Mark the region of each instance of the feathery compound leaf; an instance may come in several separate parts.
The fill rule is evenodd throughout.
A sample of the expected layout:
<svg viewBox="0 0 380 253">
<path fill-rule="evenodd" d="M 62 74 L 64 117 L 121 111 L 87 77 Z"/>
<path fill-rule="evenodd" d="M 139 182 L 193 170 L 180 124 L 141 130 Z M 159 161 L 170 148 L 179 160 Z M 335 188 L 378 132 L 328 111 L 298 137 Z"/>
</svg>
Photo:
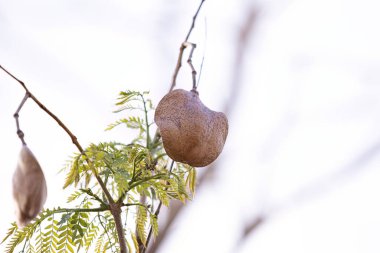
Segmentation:
<svg viewBox="0 0 380 253">
<path fill-rule="evenodd" d="M 41 252 L 55 252 L 56 247 L 57 249 L 57 244 L 55 243 L 59 240 L 56 238 L 58 235 L 56 231 L 59 228 L 57 227 L 58 221 L 54 220 L 54 216 L 51 217 L 49 217 L 48 221 L 50 221 L 49 225 L 47 225 L 44 229 L 44 231 L 46 232 L 42 233 L 42 245 Z"/>
<path fill-rule="evenodd" d="M 133 102 L 137 102 L 141 103 L 142 102 L 147 102 L 151 100 L 145 100 L 145 95 L 147 95 L 150 93 L 147 91 L 142 92 L 132 91 L 127 91 L 125 92 L 121 92 L 119 93 L 118 102 L 115 104 L 120 107 L 114 112 L 120 112 L 124 110 L 143 109 L 137 105 L 133 104 Z"/>
<path fill-rule="evenodd" d="M 133 233 L 131 233 L 131 237 L 134 244 L 135 249 L 136 253 L 140 253 L 139 249 L 139 245 L 135 234 Z"/>
<path fill-rule="evenodd" d="M 74 252 L 73 246 L 72 235 L 71 227 L 68 219 L 65 224 L 63 224 L 59 227 L 57 232 L 59 240 L 57 242 L 57 253 L 63 253 L 70 252 Z"/>
<path fill-rule="evenodd" d="M 25 252 L 28 253 L 37 253 L 37 252 L 33 246 L 31 245 L 30 241 L 30 239 L 26 245 L 26 247 Z"/>
<path fill-rule="evenodd" d="M 13 235 L 14 232 L 17 231 L 18 227 L 16 223 L 17 222 L 13 222 L 12 224 L 11 222 L 11 226 L 8 230 L 5 237 L 3 239 L 0 244 L 4 243 L 11 235 Z"/>
<path fill-rule="evenodd" d="M 53 214 L 53 212 L 49 210 L 43 210 L 33 221 L 33 222 L 22 228 L 18 228 L 16 224 L 12 224 L 11 230 L 15 231 L 12 234 L 6 238 L 10 240 L 6 246 L 6 252 L 8 253 L 14 252 L 17 246 L 25 240 L 26 240 L 26 243 L 32 238 L 36 230 L 44 220 Z"/>
<path fill-rule="evenodd" d="M 156 193 L 157 197 L 162 203 L 164 206 L 168 207 L 170 202 L 170 199 L 168 193 L 164 188 L 164 186 L 159 187 L 155 188 Z"/>
<path fill-rule="evenodd" d="M 188 185 L 190 190 L 193 195 L 195 194 L 196 182 L 196 180 L 197 172 L 195 168 L 192 168 L 189 172 L 188 181 Z"/>
<path fill-rule="evenodd" d="M 79 156 L 77 156 L 73 161 L 69 167 L 69 172 L 67 173 L 63 188 L 64 189 L 68 187 L 70 185 L 74 183 L 76 184 L 79 180 L 80 176 L 79 172 L 80 173 L 78 164 L 79 162 Z"/>
<path fill-rule="evenodd" d="M 85 247 L 87 253 L 89 249 L 96 237 L 97 237 L 99 229 L 97 225 L 96 226 L 94 222 L 92 222 L 88 227 L 84 237 L 83 236 L 82 243 Z"/>
<path fill-rule="evenodd" d="M 157 237 L 159 232 L 159 229 L 157 217 L 155 214 L 150 214 L 150 222 L 152 229 L 154 237 Z"/>
<path fill-rule="evenodd" d="M 68 203 L 72 202 L 80 197 L 80 196 L 84 194 L 84 192 L 80 191 L 76 191 L 68 197 L 67 203 Z"/>
<path fill-rule="evenodd" d="M 114 179 L 117 185 L 118 195 L 119 197 L 126 192 L 129 188 L 128 180 L 130 180 L 130 176 L 129 173 L 123 170 L 116 170 L 114 174 Z"/>
<path fill-rule="evenodd" d="M 128 226 L 124 227 L 128 252 L 139 252 L 142 246 L 147 244 L 147 232 L 150 227 L 155 238 L 159 234 L 158 218 L 153 212 L 155 208 L 145 206 L 139 202 L 140 195 L 144 195 L 149 203 L 153 203 L 159 200 L 164 206 L 169 206 L 170 199 L 178 199 L 184 202 L 189 199 L 189 195 L 194 195 L 196 182 L 196 170 L 190 166 L 178 162 L 172 170 L 167 168 L 168 159 L 161 141 L 149 135 L 150 126 L 155 123 L 150 121 L 148 116 L 152 113 L 153 105 L 150 99 L 146 99 L 147 92 L 121 91 L 117 104 L 118 111 L 129 110 L 137 110 L 136 114 L 129 115 L 108 126 L 108 130 L 120 125 L 139 130 L 138 137 L 128 144 L 113 142 L 103 142 L 96 144 L 90 144 L 85 150 L 85 154 L 75 154 L 65 168 L 66 172 L 64 187 L 80 185 L 81 189 L 77 189 L 67 198 L 67 203 L 76 203 L 77 209 L 72 208 L 45 210 L 29 225 L 21 229 L 13 222 L 2 242 L 6 242 L 6 252 L 12 253 L 21 252 L 28 253 L 105 252 L 120 252 L 120 248 L 115 221 L 110 211 L 107 198 L 99 184 L 91 181 L 95 172 L 103 181 L 115 202 L 127 207 L 126 216 L 121 216 Z M 96 203 L 98 208 L 93 208 L 90 213 L 84 211 Z M 135 208 L 137 212 L 128 212 L 128 210 Z M 134 222 L 128 223 L 134 214 Z"/>
<path fill-rule="evenodd" d="M 82 238 L 84 235 L 84 231 L 88 226 L 88 222 L 87 224 L 88 219 L 88 215 L 86 213 L 82 213 L 78 212 L 71 216 L 71 217 L 69 221 L 72 232 L 72 237 L 71 239 L 74 244 L 75 245 L 80 244 L 80 242 Z"/>
<path fill-rule="evenodd" d="M 196 183 L 196 177 L 197 173 L 195 168 L 188 165 L 185 165 L 184 168 L 188 168 L 187 173 L 187 175 L 185 183 L 189 189 L 192 195 L 196 194 L 195 193 Z"/>
<path fill-rule="evenodd" d="M 95 246 L 95 252 L 97 253 L 101 253 L 103 243 L 104 239 L 105 238 L 104 233 L 100 235 L 97 239 Z"/>
<path fill-rule="evenodd" d="M 140 129 L 142 132 L 145 131 L 145 124 L 143 119 L 139 117 L 133 116 L 131 116 L 127 118 L 123 118 L 109 125 L 106 129 L 106 131 L 108 131 L 122 124 L 124 124 L 127 128 L 136 129 Z"/>
<path fill-rule="evenodd" d="M 128 252 L 132 252 L 132 248 L 128 240 L 126 240 L 126 244 L 128 249 Z"/>
<path fill-rule="evenodd" d="M 122 105 L 123 105 L 129 102 L 134 100 L 138 100 L 141 94 L 140 92 L 127 90 L 127 91 L 119 93 L 118 102 L 115 104 L 119 106 Z"/>
<path fill-rule="evenodd" d="M 20 244 L 25 238 L 25 231 L 21 230 L 17 230 L 13 235 L 10 240 L 6 247 L 6 253 L 13 253 L 18 244 Z"/>
<path fill-rule="evenodd" d="M 145 207 L 143 206 L 137 206 L 138 209 L 136 221 L 137 233 L 142 243 L 143 243 L 145 247 L 146 245 L 147 236 L 146 231 L 147 215 L 147 211 Z"/>
</svg>

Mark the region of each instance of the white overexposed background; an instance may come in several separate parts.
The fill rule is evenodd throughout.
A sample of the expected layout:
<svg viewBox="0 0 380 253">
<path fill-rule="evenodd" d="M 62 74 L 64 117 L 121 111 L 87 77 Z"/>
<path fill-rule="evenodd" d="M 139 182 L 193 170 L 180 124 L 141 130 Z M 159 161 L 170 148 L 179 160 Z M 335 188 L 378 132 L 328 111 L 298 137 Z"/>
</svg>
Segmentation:
<svg viewBox="0 0 380 253">
<path fill-rule="evenodd" d="M 374 0 L 257 0 L 206 0 L 190 40 L 198 45 L 193 60 L 198 71 L 203 56 L 205 57 L 199 89 L 201 100 L 213 110 L 220 111 L 229 108 L 229 135 L 223 152 L 216 162 L 216 170 L 197 191 L 195 198 L 180 214 L 160 248 L 159 253 L 216 252 L 222 253 L 281 252 L 380 252 L 380 29 L 379 2 Z M 112 113 L 118 92 L 124 90 L 149 90 L 155 103 L 168 91 L 179 48 L 187 32 L 199 1 L 172 0 L 140 1 L 122 0 L 10 1 L 0 0 L 0 64 L 24 81 L 35 96 L 74 132 L 82 145 L 107 140 L 129 141 L 134 137 L 121 128 L 110 132 L 104 132 L 105 127 L 120 116 Z M 19 115 L 27 143 L 43 167 L 48 185 L 47 207 L 62 206 L 68 195 L 62 188 L 65 174 L 57 174 L 75 149 L 69 138 L 58 125 L 29 100 Z M 17 136 L 13 114 L 25 94 L 21 86 L 4 73 L 0 72 L 0 147 L 1 163 L 0 178 L 1 192 L 0 238 L 4 236 L 9 224 L 14 220 L 11 182 L 21 144 Z M 245 47 L 240 68 L 236 70 L 236 56 L 239 51 L 239 36 L 251 12 L 256 13 Z M 185 63 L 178 79 L 178 88 L 191 89 L 191 72 Z M 244 230 L 260 216 L 264 221 L 244 237 Z M 208 168 L 198 168 L 200 173 Z"/>
</svg>

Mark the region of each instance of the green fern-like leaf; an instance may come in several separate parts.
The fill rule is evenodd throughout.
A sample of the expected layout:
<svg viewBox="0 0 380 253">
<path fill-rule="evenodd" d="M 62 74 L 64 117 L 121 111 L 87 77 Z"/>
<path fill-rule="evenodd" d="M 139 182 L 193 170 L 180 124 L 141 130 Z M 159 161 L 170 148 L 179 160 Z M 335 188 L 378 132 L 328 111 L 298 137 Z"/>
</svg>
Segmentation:
<svg viewBox="0 0 380 253">
<path fill-rule="evenodd" d="M 130 102 L 134 100 L 139 100 L 141 93 L 136 91 L 127 90 L 127 91 L 119 93 L 118 102 L 116 104 L 117 106 L 121 106 Z"/>
<path fill-rule="evenodd" d="M 47 225 L 44 229 L 44 231 L 46 232 L 42 233 L 42 245 L 41 252 L 55 252 L 55 250 L 57 247 L 57 243 L 58 239 L 56 238 L 58 235 L 56 231 L 58 230 L 58 225 L 57 227 L 58 221 L 54 220 L 54 216 L 52 216 L 48 218 L 49 225 Z"/>
<path fill-rule="evenodd" d="M 154 237 L 157 237 L 159 232 L 159 229 L 157 217 L 155 214 L 150 214 L 150 222 L 152 229 Z"/>
<path fill-rule="evenodd" d="M 134 245 L 134 250 L 135 248 L 136 253 L 140 253 L 139 249 L 139 245 L 135 234 L 133 233 L 131 233 L 131 237 Z"/>
<path fill-rule="evenodd" d="M 74 252 L 74 248 L 72 238 L 72 230 L 69 221 L 68 221 L 64 224 L 63 224 L 59 227 L 57 232 L 59 240 L 57 242 L 57 253 Z"/>
<path fill-rule="evenodd" d="M 8 230 L 6 234 L 6 235 L 1 242 L 1 244 L 5 242 L 8 238 L 16 232 L 18 227 L 16 223 L 17 222 L 13 222 L 12 224 L 11 222 L 11 226 Z"/>
<path fill-rule="evenodd" d="M 138 210 L 136 220 L 137 233 L 141 241 L 144 245 L 145 247 L 147 238 L 146 228 L 146 224 L 148 219 L 147 216 L 147 211 L 145 207 L 143 206 L 137 206 Z"/>
<path fill-rule="evenodd" d="M 144 124 L 145 124 L 143 119 L 139 117 L 133 116 L 129 116 L 131 117 L 121 119 L 109 125 L 106 129 L 106 131 L 110 130 L 116 127 L 117 126 L 124 124 L 127 127 L 133 129 L 140 129 L 142 132 L 146 130 Z"/>
<path fill-rule="evenodd" d="M 34 247 L 31 243 L 30 240 L 29 240 L 26 246 L 25 253 L 37 253 L 37 252 Z"/>
<path fill-rule="evenodd" d="M 82 241 L 82 246 L 83 244 L 87 253 L 88 251 L 91 246 L 93 242 L 96 238 L 98 234 L 99 230 L 99 228 L 93 221 L 88 227 L 85 233 L 85 236 L 83 236 Z"/>
<path fill-rule="evenodd" d="M 68 197 L 67 203 L 73 202 L 74 201 L 84 194 L 84 192 L 82 191 L 76 191 Z"/>
<path fill-rule="evenodd" d="M 168 207 L 170 202 L 170 200 L 168 192 L 163 188 L 166 187 L 161 185 L 155 188 L 156 194 L 158 198 L 162 203 L 164 206 Z"/>
<path fill-rule="evenodd" d="M 130 175 L 127 171 L 123 170 L 117 170 L 114 175 L 114 179 L 117 185 L 118 197 L 119 195 L 119 197 L 129 189 L 129 185 L 128 181 L 130 180 Z"/>
<path fill-rule="evenodd" d="M 97 239 L 95 246 L 95 253 L 102 253 L 102 248 L 103 244 L 105 237 L 104 239 L 104 234 L 101 234 Z"/>
<path fill-rule="evenodd" d="M 22 230 L 18 229 L 13 235 L 10 240 L 6 247 L 6 253 L 13 253 L 15 249 L 25 238 L 25 232 Z"/>
<path fill-rule="evenodd" d="M 195 194 L 196 183 L 196 179 L 197 173 L 195 168 L 191 168 L 189 171 L 188 176 L 186 182 L 186 183 L 188 186 L 190 190 L 193 195 Z"/>
<path fill-rule="evenodd" d="M 80 178 L 80 172 L 78 167 L 79 161 L 79 156 L 77 156 L 71 164 L 71 165 L 69 168 L 69 172 L 67 173 L 63 188 L 64 189 L 68 187 L 70 185 L 75 183 L 75 185 L 76 185 Z"/>
<path fill-rule="evenodd" d="M 71 239 L 74 245 L 79 245 L 84 235 L 84 231 L 87 227 L 88 225 L 87 220 L 88 222 L 88 215 L 89 214 L 85 213 L 78 212 L 71 216 L 71 217 L 69 222 L 72 233 L 71 235 L 72 235 Z"/>
</svg>

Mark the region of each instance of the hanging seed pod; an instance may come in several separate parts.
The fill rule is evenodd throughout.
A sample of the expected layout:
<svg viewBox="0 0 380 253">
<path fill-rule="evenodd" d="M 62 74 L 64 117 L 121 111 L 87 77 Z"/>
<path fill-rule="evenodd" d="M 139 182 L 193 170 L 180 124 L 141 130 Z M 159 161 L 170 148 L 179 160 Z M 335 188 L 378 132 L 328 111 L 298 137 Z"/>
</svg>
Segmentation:
<svg viewBox="0 0 380 253">
<path fill-rule="evenodd" d="M 21 227 L 27 225 L 30 221 L 36 217 L 43 207 L 47 197 L 47 188 L 45 178 L 42 170 L 38 162 L 29 148 L 25 145 L 23 145 L 19 157 L 19 159 L 16 170 L 13 176 L 13 196 L 16 206 L 16 212 L 17 224 Z"/>
<path fill-rule="evenodd" d="M 206 166 L 212 162 L 218 157 L 222 150 L 228 133 L 228 121 L 224 113 L 212 111 L 202 103 L 196 91 L 187 91 L 180 89 L 172 91 L 162 98 L 157 107 L 155 114 L 155 121 L 162 137 L 164 147 L 167 154 L 175 161 L 185 163 L 195 167 L 201 167 Z"/>
</svg>

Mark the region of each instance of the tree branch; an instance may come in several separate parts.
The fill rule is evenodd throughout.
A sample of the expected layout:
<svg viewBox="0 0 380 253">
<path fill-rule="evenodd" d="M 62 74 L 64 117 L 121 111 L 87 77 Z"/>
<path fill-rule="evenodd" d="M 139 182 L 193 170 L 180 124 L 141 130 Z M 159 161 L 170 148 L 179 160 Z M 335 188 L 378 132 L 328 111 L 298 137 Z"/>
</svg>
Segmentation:
<svg viewBox="0 0 380 253">
<path fill-rule="evenodd" d="M 172 77 L 172 82 L 170 87 L 169 92 L 173 90 L 176 85 L 176 80 L 180 69 L 182 65 L 182 60 L 184 51 L 189 45 L 187 42 L 195 26 L 195 23 L 202 6 L 205 1 L 206 0 L 201 0 L 201 2 L 195 14 L 192 19 L 192 23 L 184 41 L 181 45 L 179 51 L 179 53 L 176 66 Z"/>
<path fill-rule="evenodd" d="M 98 208 L 62 208 L 55 210 L 52 211 L 52 213 L 59 213 L 68 212 L 66 213 L 73 212 L 99 212 L 108 211 L 111 209 L 108 207 L 100 207 Z"/>
<path fill-rule="evenodd" d="M 105 184 L 98 174 L 92 163 L 88 158 L 84 150 L 78 141 L 76 136 L 68 129 L 58 117 L 49 110 L 31 93 L 23 82 L 7 70 L 0 65 L 0 68 L 19 83 L 25 90 L 26 94 L 19 107 L 14 115 L 16 121 L 17 133 L 23 144 L 25 145 L 24 135 L 19 126 L 19 113 L 27 99 L 30 98 L 44 111 L 57 122 L 60 127 L 68 134 L 72 142 L 77 148 L 81 154 L 85 156 L 88 164 L 95 177 L 107 198 L 108 202 L 109 202 L 108 209 L 103 208 L 85 209 L 88 211 L 99 211 L 110 210 L 114 218 L 119 240 L 121 251 L 121 253 L 125 253 L 127 252 L 123 226 L 121 220 L 121 207 L 129 205 L 114 201 Z M 186 36 L 185 41 L 181 44 L 180 51 L 169 91 L 173 90 L 176 84 L 177 77 L 182 64 L 182 59 L 184 51 L 189 45 L 193 47 L 189 56 L 188 62 L 192 70 L 193 84 L 193 90 L 196 86 L 195 84 L 196 72 L 191 61 L 192 54 L 195 48 L 195 44 L 187 42 L 195 26 L 196 19 L 205 0 L 202 0 L 194 16 L 193 17 L 191 26 Z M 153 142 L 154 143 L 159 141 L 160 137 L 159 131 L 156 131 Z M 162 205 L 161 200 L 159 205 L 155 212 L 158 216 Z M 150 228 L 149 235 L 147 239 L 146 245 L 148 245 L 152 232 L 152 228 Z M 61 212 L 79 210 L 85 210 L 83 209 L 60 209 L 63 211 Z M 170 173 L 172 169 L 174 160 L 171 165 Z M 144 246 L 142 253 L 144 253 L 146 249 Z M 149 142 L 147 139 L 147 146 L 149 146 Z"/>
<path fill-rule="evenodd" d="M 187 35 L 186 36 L 185 40 L 184 40 L 185 42 L 188 41 L 189 38 L 191 34 L 193 29 L 194 29 L 196 20 L 199 13 L 203 4 L 205 1 L 206 0 L 201 0 L 201 2 L 195 14 L 192 19 L 192 23 Z"/>
<path fill-rule="evenodd" d="M 311 184 L 296 191 L 295 193 L 290 195 L 282 204 L 278 205 L 274 204 L 272 207 L 268 208 L 269 211 L 252 218 L 252 221 L 246 225 L 244 229 L 240 239 L 237 245 L 241 245 L 244 240 L 245 240 L 253 233 L 258 229 L 260 224 L 267 220 L 275 213 L 280 212 L 285 209 L 290 205 L 299 204 L 303 202 L 308 201 L 317 195 L 320 195 L 325 192 L 332 189 L 330 188 L 335 185 L 337 182 L 341 180 L 345 177 L 350 177 L 352 178 L 354 174 L 358 173 L 363 168 L 365 164 L 369 162 L 379 154 L 380 150 L 380 142 L 376 142 L 367 149 L 361 154 L 344 166 L 339 170 L 335 172 L 316 180 Z M 236 252 L 236 247 L 233 251 Z"/>
<path fill-rule="evenodd" d="M 0 68 L 19 83 L 25 90 L 27 95 L 25 96 L 18 109 L 15 116 L 18 127 L 19 122 L 18 121 L 18 114 L 26 100 L 30 98 L 44 111 L 57 122 L 60 127 L 68 134 L 74 144 L 82 155 L 84 155 L 88 164 L 96 179 L 103 191 L 106 196 L 110 206 L 111 212 L 114 216 L 119 238 L 121 253 L 126 253 L 127 251 L 126 244 L 121 242 L 125 242 L 124 231 L 120 216 L 121 209 L 120 205 L 116 205 L 112 197 L 105 184 L 98 174 L 96 170 L 91 162 L 88 158 L 84 150 L 78 141 L 76 136 L 72 133 L 60 119 L 43 105 L 29 90 L 24 83 L 3 67 L 0 64 Z M 23 133 L 18 131 L 18 134 L 24 144 L 26 142 L 23 139 Z M 119 237 L 122 236 L 123 238 Z"/>
</svg>

